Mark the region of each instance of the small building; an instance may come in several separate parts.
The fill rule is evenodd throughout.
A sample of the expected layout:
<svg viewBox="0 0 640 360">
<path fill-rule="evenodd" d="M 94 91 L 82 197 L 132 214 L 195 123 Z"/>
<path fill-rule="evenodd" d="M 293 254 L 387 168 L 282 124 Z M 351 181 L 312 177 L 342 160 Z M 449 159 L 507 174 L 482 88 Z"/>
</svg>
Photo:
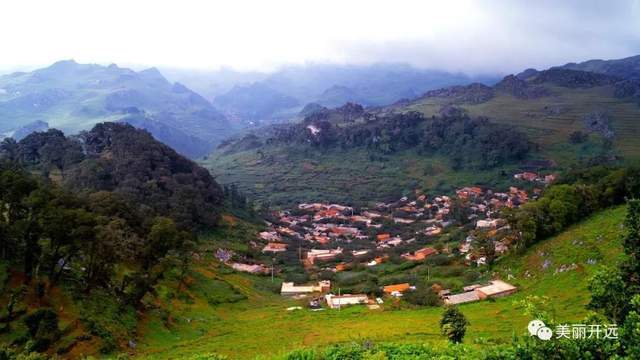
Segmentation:
<svg viewBox="0 0 640 360">
<path fill-rule="evenodd" d="M 430 247 L 426 247 L 426 248 L 421 249 L 414 252 L 414 254 L 404 254 L 401 256 L 407 260 L 414 261 L 421 261 L 425 259 L 430 256 L 437 254 L 439 252 L 434 248 Z"/>
<path fill-rule="evenodd" d="M 465 287 L 463 293 L 444 296 L 444 303 L 448 305 L 453 305 L 482 300 L 488 298 L 496 298 L 511 295 L 517 291 L 517 287 L 500 280 L 494 280 L 489 282 L 489 284 L 484 286 L 476 284 Z"/>
<path fill-rule="evenodd" d="M 279 252 L 283 252 L 287 250 L 287 245 L 288 244 L 284 243 L 270 242 L 272 243 L 268 243 L 263 249 L 262 252 L 272 252 L 274 253 Z"/>
<path fill-rule="evenodd" d="M 331 285 L 329 280 L 318 281 L 317 285 L 296 285 L 292 282 L 283 282 L 281 288 L 281 295 L 292 295 L 307 294 L 319 292 L 326 292 L 330 291 Z"/>
<path fill-rule="evenodd" d="M 269 272 L 269 268 L 263 265 L 259 264 L 255 264 L 251 265 L 252 264 L 235 263 L 231 263 L 231 267 L 235 270 L 238 271 L 251 273 L 256 274 L 261 274 L 259 273 L 265 274 Z"/>
<path fill-rule="evenodd" d="M 489 282 L 491 283 L 486 286 L 478 288 L 475 291 L 477 292 L 480 299 L 493 298 L 501 297 L 511 295 L 517 291 L 516 287 L 500 280 L 494 280 Z"/>
<path fill-rule="evenodd" d="M 353 249 L 352 254 L 354 257 L 358 257 L 367 255 L 370 251 L 366 249 L 362 250 L 354 250 Z"/>
<path fill-rule="evenodd" d="M 312 264 L 317 260 L 326 261 L 335 259 L 338 255 L 342 254 L 343 250 L 342 248 L 337 248 L 335 249 L 326 249 L 328 250 L 320 249 L 311 249 L 307 254 L 307 260 Z"/>
<path fill-rule="evenodd" d="M 264 240 L 269 241 L 276 242 L 281 240 L 280 236 L 275 232 L 273 231 L 264 231 L 259 233 L 259 237 Z"/>
<path fill-rule="evenodd" d="M 343 307 L 341 306 L 356 305 L 363 305 L 368 303 L 368 298 L 366 294 L 350 294 L 340 295 L 327 294 L 325 297 L 328 306 L 333 309 Z"/>
<path fill-rule="evenodd" d="M 391 237 L 391 235 L 387 233 L 383 233 L 385 234 L 378 234 L 377 237 L 377 241 L 379 242 L 383 242 L 388 241 Z"/>
<path fill-rule="evenodd" d="M 398 297 L 402 296 L 402 293 L 406 292 L 412 288 L 410 284 L 408 283 L 402 283 L 400 284 L 388 285 L 383 287 L 383 292 L 389 295 L 395 296 Z"/>
</svg>

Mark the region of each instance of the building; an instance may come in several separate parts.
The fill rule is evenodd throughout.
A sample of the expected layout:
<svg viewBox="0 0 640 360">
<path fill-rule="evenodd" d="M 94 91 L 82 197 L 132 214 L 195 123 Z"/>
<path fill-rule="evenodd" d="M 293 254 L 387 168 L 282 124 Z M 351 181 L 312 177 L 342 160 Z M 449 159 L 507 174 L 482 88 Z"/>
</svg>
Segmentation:
<svg viewBox="0 0 640 360">
<path fill-rule="evenodd" d="M 341 306 L 356 305 L 362 305 L 368 303 L 368 298 L 366 294 L 358 294 L 350 295 L 352 294 L 341 295 L 337 295 L 329 294 L 325 296 L 325 298 L 328 306 L 333 309 L 343 307 Z"/>
<path fill-rule="evenodd" d="M 297 286 L 292 282 L 283 282 L 281 288 L 281 295 L 290 295 L 307 294 L 319 292 L 326 292 L 330 291 L 331 285 L 329 280 L 318 281 L 317 285 L 301 285 Z"/>
<path fill-rule="evenodd" d="M 411 285 L 408 283 L 400 283 L 402 284 L 397 284 L 385 286 L 383 288 L 383 292 L 389 295 L 395 296 L 398 297 L 402 296 L 402 293 L 412 289 Z"/>
<path fill-rule="evenodd" d="M 476 228 L 479 229 L 494 229 L 505 224 L 507 222 L 503 219 L 487 219 L 485 220 L 478 220 L 476 223 Z"/>
<path fill-rule="evenodd" d="M 516 287 L 500 280 L 492 280 L 489 285 L 475 289 L 480 299 L 493 298 L 501 297 L 511 295 L 517 291 Z"/>
<path fill-rule="evenodd" d="M 283 252 L 287 250 L 287 244 L 283 243 L 282 243 L 270 242 L 272 243 L 268 243 L 263 249 L 262 252 L 275 252 L 273 253 L 279 252 Z"/>
<path fill-rule="evenodd" d="M 408 260 L 413 261 L 421 261 L 425 259 L 430 256 L 437 254 L 439 252 L 435 249 L 430 247 L 428 247 L 415 251 L 413 255 L 411 254 L 403 254 L 402 257 Z"/>
<path fill-rule="evenodd" d="M 275 241 L 273 242 L 279 241 L 281 240 L 280 236 L 275 232 L 271 232 L 265 231 L 259 233 L 260 238 L 267 241 Z"/>
<path fill-rule="evenodd" d="M 465 292 L 458 294 L 448 295 L 444 296 L 444 303 L 448 305 L 453 305 L 482 300 L 488 298 L 496 298 L 511 295 L 517 291 L 516 287 L 500 280 L 494 280 L 483 286 L 477 284 L 468 286 L 464 288 Z"/>
<path fill-rule="evenodd" d="M 269 272 L 269 269 L 263 265 L 259 264 L 255 264 L 253 265 L 249 264 L 237 263 L 231 263 L 231 266 L 234 270 L 244 272 L 252 273 L 256 274 L 260 273 L 265 274 Z"/>
<path fill-rule="evenodd" d="M 343 250 L 341 247 L 336 249 L 329 249 L 325 250 L 317 249 L 312 249 L 307 253 L 307 257 L 308 261 L 312 264 L 317 260 L 322 260 L 326 261 L 335 259 L 338 255 L 342 254 Z"/>
<path fill-rule="evenodd" d="M 383 242 L 388 241 L 391 237 L 391 235 L 387 233 L 383 233 L 385 234 L 378 234 L 377 237 L 377 241 L 379 242 Z"/>
<path fill-rule="evenodd" d="M 447 305 L 454 305 L 471 302 L 479 301 L 480 299 L 478 295 L 474 290 L 469 292 L 464 292 L 459 294 L 447 295 L 444 298 L 444 303 Z"/>
<path fill-rule="evenodd" d="M 519 180 L 532 181 L 530 182 L 535 181 L 538 179 L 538 175 L 536 173 L 528 172 L 522 172 L 524 173 L 519 173 L 514 175 L 514 178 Z"/>
</svg>

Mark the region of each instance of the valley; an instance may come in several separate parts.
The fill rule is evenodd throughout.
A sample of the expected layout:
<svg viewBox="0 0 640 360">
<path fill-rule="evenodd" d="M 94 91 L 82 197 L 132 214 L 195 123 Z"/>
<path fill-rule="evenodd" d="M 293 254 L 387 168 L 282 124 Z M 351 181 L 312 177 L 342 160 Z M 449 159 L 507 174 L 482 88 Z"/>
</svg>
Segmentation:
<svg viewBox="0 0 640 360">
<path fill-rule="evenodd" d="M 407 354 L 467 358 L 541 358 L 557 351 L 575 354 L 593 351 L 627 356 L 636 344 L 628 335 L 636 327 L 636 256 L 639 184 L 640 85 L 634 77 L 565 67 L 523 71 L 491 85 L 464 81 L 400 100 L 393 93 L 382 101 L 374 92 L 365 104 L 354 103 L 365 95 L 336 84 L 320 94 L 324 102 L 304 104 L 279 89 L 302 86 L 282 83 L 285 71 L 217 96 L 213 102 L 178 83 L 170 83 L 155 69 L 141 71 L 64 61 L 45 69 L 1 76 L 0 113 L 16 123 L 1 122 L 6 137 L 0 145 L 0 287 L 0 356 L 13 360 L 25 355 L 45 358 L 220 359 L 331 359 L 380 357 L 406 360 Z M 617 324 L 622 335 L 610 343 L 542 341 L 526 335 L 531 319 L 543 319 L 550 327 L 570 323 Z M 458 318 L 462 336 L 444 322 L 451 311 Z M 298 90 L 310 99 L 325 83 L 316 79 L 318 88 Z M 92 116 L 79 116 L 79 102 Z M 51 122 L 34 119 L 41 115 L 57 119 Z M 287 119 L 271 116 L 287 113 Z"/>
</svg>

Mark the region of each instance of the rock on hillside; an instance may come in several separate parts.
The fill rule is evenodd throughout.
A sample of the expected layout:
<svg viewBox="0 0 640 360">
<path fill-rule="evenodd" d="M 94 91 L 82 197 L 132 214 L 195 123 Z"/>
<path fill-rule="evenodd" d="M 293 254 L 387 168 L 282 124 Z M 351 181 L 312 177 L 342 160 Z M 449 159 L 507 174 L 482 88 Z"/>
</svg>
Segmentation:
<svg viewBox="0 0 640 360">
<path fill-rule="evenodd" d="M 494 90 L 490 87 L 480 83 L 473 83 L 466 86 L 454 86 L 436 90 L 427 91 L 421 98 L 437 97 L 450 99 L 451 103 L 459 104 L 463 103 L 474 104 L 484 103 L 494 97 Z"/>
<path fill-rule="evenodd" d="M 531 79 L 529 83 L 538 84 L 550 83 L 559 86 L 571 88 L 589 88 L 599 86 L 612 85 L 621 79 L 619 78 L 608 75 L 581 71 L 556 68 L 551 68 L 551 69 L 539 72 L 536 76 Z"/>
<path fill-rule="evenodd" d="M 517 76 L 510 75 L 507 76 L 501 81 L 495 85 L 495 89 L 508 93 L 517 98 L 524 99 L 534 99 L 551 95 L 551 92 L 547 89 L 541 86 L 530 86 L 528 83 Z"/>
</svg>

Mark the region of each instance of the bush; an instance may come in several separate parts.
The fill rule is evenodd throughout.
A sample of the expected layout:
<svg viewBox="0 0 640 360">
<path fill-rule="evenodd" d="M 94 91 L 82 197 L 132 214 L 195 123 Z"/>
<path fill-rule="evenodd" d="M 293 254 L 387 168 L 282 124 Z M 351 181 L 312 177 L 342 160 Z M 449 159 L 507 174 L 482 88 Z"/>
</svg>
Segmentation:
<svg viewBox="0 0 640 360">
<path fill-rule="evenodd" d="M 408 302 L 415 305 L 426 306 L 438 306 L 440 302 L 439 296 L 429 287 L 424 286 L 420 286 L 415 289 L 417 290 L 405 292 L 403 298 Z"/>
<path fill-rule="evenodd" d="M 438 254 L 428 258 L 427 262 L 434 265 L 439 266 L 445 266 L 451 264 L 452 260 L 448 255 L 444 254 Z"/>
<path fill-rule="evenodd" d="M 26 316 L 24 322 L 27 327 L 29 335 L 32 341 L 28 347 L 34 351 L 44 351 L 54 342 L 60 337 L 60 331 L 58 325 L 58 316 L 56 312 L 48 308 L 42 308 Z"/>
</svg>

